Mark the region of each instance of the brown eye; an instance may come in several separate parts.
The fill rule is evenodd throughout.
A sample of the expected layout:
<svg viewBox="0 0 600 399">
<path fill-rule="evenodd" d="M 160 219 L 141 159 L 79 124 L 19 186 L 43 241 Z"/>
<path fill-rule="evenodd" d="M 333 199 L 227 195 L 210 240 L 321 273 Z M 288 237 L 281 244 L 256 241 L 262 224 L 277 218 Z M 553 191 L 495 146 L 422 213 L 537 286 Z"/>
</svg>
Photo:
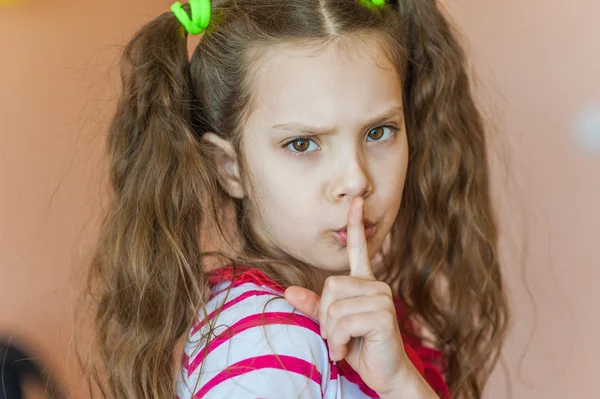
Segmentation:
<svg viewBox="0 0 600 399">
<path fill-rule="evenodd" d="M 300 153 L 306 154 L 311 153 L 320 149 L 316 142 L 309 138 L 302 137 L 298 137 L 292 141 L 290 141 L 284 146 L 290 151 L 297 154 Z"/>
<path fill-rule="evenodd" d="M 367 136 L 367 141 L 385 141 L 392 138 L 396 134 L 397 129 L 391 126 L 380 126 L 370 130 Z"/>
<path fill-rule="evenodd" d="M 295 151 L 296 150 L 298 152 L 302 152 L 306 151 L 309 147 L 309 141 L 305 139 L 297 139 L 292 142 L 292 145 Z"/>
<path fill-rule="evenodd" d="M 373 140 L 379 140 L 383 137 L 384 133 L 384 128 L 382 127 L 378 127 L 373 129 L 369 132 L 368 137 Z"/>
</svg>

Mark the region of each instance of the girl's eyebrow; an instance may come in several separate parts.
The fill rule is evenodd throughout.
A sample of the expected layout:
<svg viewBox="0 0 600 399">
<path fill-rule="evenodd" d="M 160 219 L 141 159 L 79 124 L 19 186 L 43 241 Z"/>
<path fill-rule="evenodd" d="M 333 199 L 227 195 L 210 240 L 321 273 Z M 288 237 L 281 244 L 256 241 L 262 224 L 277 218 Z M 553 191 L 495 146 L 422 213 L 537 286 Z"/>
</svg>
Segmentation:
<svg viewBox="0 0 600 399">
<path fill-rule="evenodd" d="M 277 124 L 271 127 L 271 130 L 288 131 L 296 134 L 300 133 L 312 135 L 325 135 L 330 134 L 335 131 L 335 128 L 329 127 L 317 127 L 311 126 L 298 122 L 289 122 L 287 123 Z M 377 124 L 385 122 L 391 119 L 399 114 L 403 114 L 403 109 L 402 105 L 395 105 L 390 107 L 384 112 L 366 121 L 363 125 L 361 130 L 365 130 Z"/>
</svg>

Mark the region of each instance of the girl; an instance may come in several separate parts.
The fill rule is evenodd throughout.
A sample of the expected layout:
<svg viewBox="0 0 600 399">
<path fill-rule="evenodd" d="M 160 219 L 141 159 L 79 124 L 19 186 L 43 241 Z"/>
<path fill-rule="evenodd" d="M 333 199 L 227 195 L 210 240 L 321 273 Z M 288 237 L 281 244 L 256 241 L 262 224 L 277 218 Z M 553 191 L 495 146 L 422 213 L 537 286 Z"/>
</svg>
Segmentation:
<svg viewBox="0 0 600 399">
<path fill-rule="evenodd" d="M 114 193 L 92 264 L 89 287 L 98 300 L 96 323 L 99 345 L 108 374 L 108 389 L 117 398 L 382 398 L 479 398 L 500 350 L 507 324 L 507 307 L 497 255 L 497 227 L 490 200 L 484 129 L 470 92 L 463 54 L 434 0 L 227 0 L 213 4 L 200 0 L 183 7 L 178 3 L 139 31 L 125 49 L 122 61 L 122 94 L 109 133 L 110 177 Z M 226 233 L 228 209 L 234 209 L 238 244 L 226 263 L 210 269 L 203 260 L 216 235 L 234 243 Z M 203 34 L 188 62 L 186 33 Z"/>
</svg>

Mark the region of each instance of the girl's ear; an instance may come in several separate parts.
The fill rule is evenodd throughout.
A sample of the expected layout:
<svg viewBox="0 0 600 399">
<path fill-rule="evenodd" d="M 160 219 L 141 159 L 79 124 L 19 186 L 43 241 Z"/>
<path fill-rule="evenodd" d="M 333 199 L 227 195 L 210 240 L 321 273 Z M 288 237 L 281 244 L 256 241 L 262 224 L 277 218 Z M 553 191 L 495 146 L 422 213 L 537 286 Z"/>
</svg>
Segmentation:
<svg viewBox="0 0 600 399">
<path fill-rule="evenodd" d="M 214 163 L 217 169 L 219 181 L 224 190 L 232 197 L 236 199 L 241 199 L 245 197 L 245 193 L 240 175 L 240 170 L 236 153 L 231 143 L 213 133 L 205 133 L 202 137 L 208 144 L 211 148 L 213 156 Z"/>
</svg>

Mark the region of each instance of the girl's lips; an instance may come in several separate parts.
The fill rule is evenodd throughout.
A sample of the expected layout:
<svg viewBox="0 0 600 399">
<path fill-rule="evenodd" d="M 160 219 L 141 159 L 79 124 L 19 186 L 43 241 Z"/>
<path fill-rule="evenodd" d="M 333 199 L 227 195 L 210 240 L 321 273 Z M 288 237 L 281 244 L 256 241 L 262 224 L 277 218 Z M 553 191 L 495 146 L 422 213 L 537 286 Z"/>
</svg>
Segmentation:
<svg viewBox="0 0 600 399">
<path fill-rule="evenodd" d="M 367 219 L 364 219 L 363 221 L 363 225 L 365 229 L 372 227 L 374 224 L 373 222 Z M 347 229 L 347 224 L 335 231 L 336 232 L 346 231 Z"/>
<path fill-rule="evenodd" d="M 345 245 L 347 245 L 347 232 L 346 228 L 345 228 L 335 231 L 334 232 L 334 236 Z M 368 228 L 366 224 L 365 225 L 365 239 L 368 240 L 374 233 L 375 228 L 372 222 Z"/>
</svg>

